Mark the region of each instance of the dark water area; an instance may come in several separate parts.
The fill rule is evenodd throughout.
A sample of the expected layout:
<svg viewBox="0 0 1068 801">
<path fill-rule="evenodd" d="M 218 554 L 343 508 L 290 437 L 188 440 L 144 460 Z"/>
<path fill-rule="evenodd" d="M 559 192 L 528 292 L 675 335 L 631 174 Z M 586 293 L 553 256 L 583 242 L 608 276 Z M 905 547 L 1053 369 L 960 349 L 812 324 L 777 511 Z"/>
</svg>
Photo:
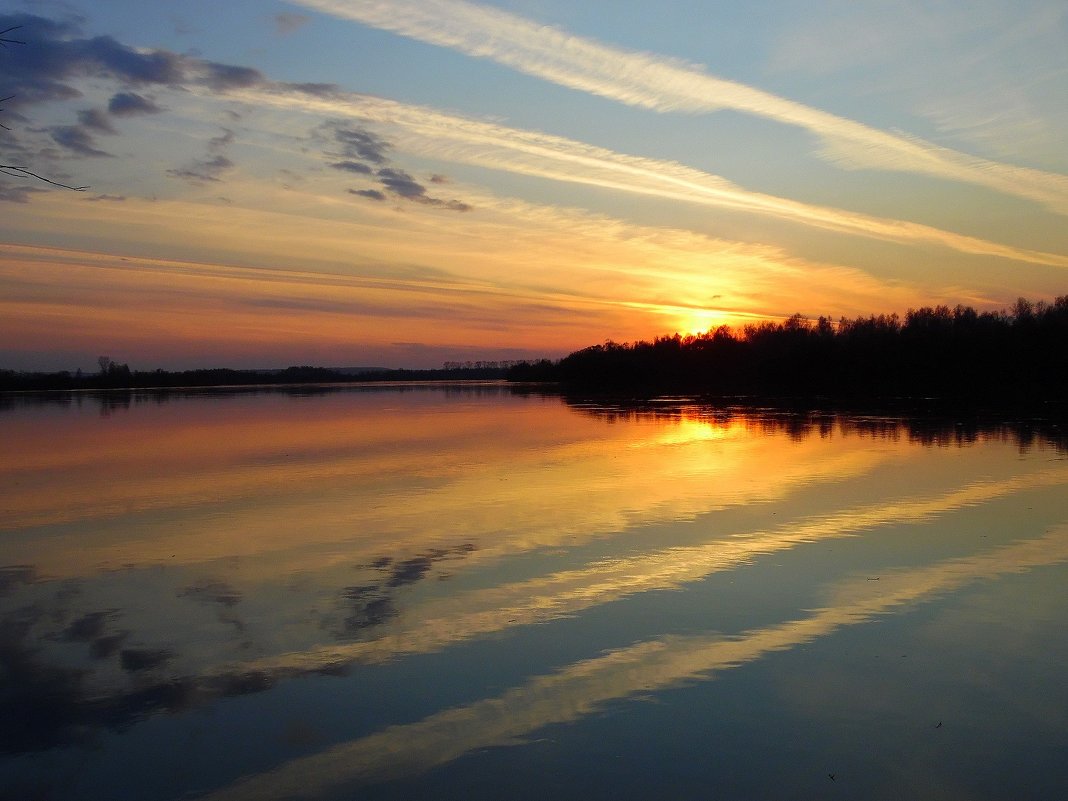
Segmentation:
<svg viewBox="0 0 1068 801">
<path fill-rule="evenodd" d="M 625 403 L 486 383 L 3 396 L 0 416 L 0 799 L 305 799 L 688 798 L 1049 799 L 1068 787 L 1068 690 L 1062 678 L 1068 649 L 1068 444 L 1057 420 L 893 415 L 712 404 L 688 396 Z"/>
</svg>

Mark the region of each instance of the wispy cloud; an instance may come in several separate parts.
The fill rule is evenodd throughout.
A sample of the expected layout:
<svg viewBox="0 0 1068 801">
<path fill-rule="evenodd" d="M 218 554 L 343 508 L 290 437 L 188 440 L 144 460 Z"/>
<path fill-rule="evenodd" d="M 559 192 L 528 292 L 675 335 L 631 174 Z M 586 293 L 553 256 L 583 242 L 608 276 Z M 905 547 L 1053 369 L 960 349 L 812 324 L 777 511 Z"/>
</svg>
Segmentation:
<svg viewBox="0 0 1068 801">
<path fill-rule="evenodd" d="M 659 112 L 705 113 L 727 108 L 805 129 L 820 138 L 824 158 L 843 167 L 911 172 L 976 185 L 1037 202 L 1058 213 L 1068 215 L 1068 176 L 988 160 L 946 148 L 910 135 L 884 131 L 736 82 L 715 77 L 699 66 L 657 55 L 624 50 L 571 34 L 495 8 L 455 0 L 296 0 L 300 5 L 480 58 L 485 58 L 557 84 Z"/>
<path fill-rule="evenodd" d="M 28 62 L 9 78 L 26 84 L 18 95 L 23 102 L 78 98 L 77 77 L 85 71 L 112 78 L 121 88 L 107 104 L 112 118 L 160 111 L 155 101 L 133 91 L 139 87 L 178 88 L 203 96 L 248 100 L 251 105 L 271 105 L 360 124 L 337 127 L 338 169 L 371 177 L 376 185 L 351 187 L 371 200 L 381 196 L 463 212 L 471 207 L 467 201 L 433 197 L 417 179 L 402 180 L 403 165 L 389 163 L 387 155 L 391 145 L 434 158 L 547 179 L 762 215 L 820 229 L 897 243 L 935 245 L 964 253 L 1058 267 L 1068 266 L 1067 256 L 1010 246 L 909 221 L 890 219 L 750 191 L 721 177 L 674 162 L 627 155 L 570 139 L 340 90 L 328 84 L 279 84 L 251 67 L 200 60 L 166 51 L 139 51 L 112 40 L 72 38 L 78 31 L 34 16 L 0 17 L 6 23 L 32 22 L 43 38 L 37 45 L 47 56 Z M 629 80 L 649 89 L 633 102 L 660 110 L 717 108 L 715 97 L 736 97 L 708 87 L 697 93 L 703 106 L 669 102 L 672 91 L 688 98 L 702 80 L 735 88 L 739 97 L 758 91 L 712 78 L 691 67 L 641 54 L 626 53 L 542 27 L 512 15 L 454 0 L 414 4 L 403 0 L 397 4 L 396 25 L 415 32 L 456 10 L 456 20 L 443 21 L 433 36 L 458 47 L 479 50 L 467 40 L 487 36 L 486 53 L 504 59 L 556 59 L 569 70 L 553 69 L 566 77 L 594 67 L 612 78 L 615 96 L 632 97 L 621 89 Z M 90 110 L 77 126 L 54 126 L 50 140 L 71 156 L 107 156 L 94 142 L 92 122 L 110 123 L 101 111 Z M 192 182 L 214 182 L 234 165 L 223 145 L 212 144 L 204 156 L 169 172 Z M 384 25 L 394 4 L 331 0 L 305 1 Z M 866 137 L 841 138 L 875 153 L 885 137 L 899 144 L 907 140 L 839 119 L 841 130 L 863 129 Z M 376 123 L 395 131 L 388 143 L 367 127 Z M 732 108 L 757 108 L 739 101 Z"/>
<path fill-rule="evenodd" d="M 463 117 L 427 108 L 375 97 L 338 91 L 309 93 L 287 84 L 268 84 L 232 93 L 253 103 L 297 109 L 326 116 L 347 118 L 396 127 L 393 145 L 429 156 L 541 178 L 600 187 L 665 199 L 765 215 L 821 229 L 899 243 L 938 245 L 968 254 L 992 256 L 1041 265 L 1068 267 L 1068 257 L 1010 246 L 909 221 L 883 218 L 749 191 L 721 177 L 674 162 L 628 155 L 563 137 Z"/>
<path fill-rule="evenodd" d="M 206 153 L 202 158 L 194 160 L 182 167 L 168 170 L 170 176 L 197 183 L 220 181 L 223 174 L 235 166 L 233 161 L 225 154 L 234 140 L 235 136 L 232 130 L 224 128 L 221 134 L 209 139 L 206 146 Z"/>
</svg>

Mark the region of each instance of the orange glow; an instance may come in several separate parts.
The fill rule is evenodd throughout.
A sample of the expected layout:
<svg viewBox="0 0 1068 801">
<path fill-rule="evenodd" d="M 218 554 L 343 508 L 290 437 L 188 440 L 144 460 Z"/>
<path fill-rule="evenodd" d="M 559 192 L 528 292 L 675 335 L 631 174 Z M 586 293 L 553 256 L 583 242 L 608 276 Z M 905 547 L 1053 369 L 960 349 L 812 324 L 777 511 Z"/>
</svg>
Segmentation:
<svg viewBox="0 0 1068 801">
<path fill-rule="evenodd" d="M 606 339 L 633 341 L 676 332 L 691 334 L 758 316 L 778 318 L 809 308 L 852 314 L 888 302 L 901 309 L 919 300 L 911 291 L 887 285 L 858 270 L 801 260 L 773 247 L 745 245 L 683 230 L 652 229 L 572 209 L 556 209 L 464 191 L 476 207 L 460 228 L 439 213 L 346 203 L 336 198 L 253 184 L 223 219 L 206 201 L 125 201 L 121 218 L 103 204 L 85 204 L 57 194 L 35 200 L 36 215 L 15 207 L 12 220 L 42 234 L 43 220 L 62 216 L 71 234 L 114 239 L 117 254 L 0 245 L 0 340 L 16 350 L 65 354 L 86 349 L 70 370 L 103 352 L 138 369 L 184 366 L 283 366 L 287 364 L 433 366 L 455 358 L 556 357 Z M 512 357 L 492 354 L 510 348 Z"/>
<path fill-rule="evenodd" d="M 732 316 L 729 316 L 721 310 L 715 309 L 696 309 L 678 318 L 677 329 L 680 334 L 689 335 L 698 335 L 715 329 L 722 325 L 731 325 L 733 321 Z"/>
<path fill-rule="evenodd" d="M 44 525 L 63 526 L 36 555 L 38 567 L 53 575 L 70 575 L 108 565 L 205 562 L 237 555 L 273 561 L 284 553 L 285 569 L 332 562 L 375 558 L 385 537 L 394 552 L 414 554 L 467 541 L 476 544 L 475 560 L 602 537 L 644 521 L 692 518 L 712 509 L 776 497 L 803 483 L 864 473 L 904 450 L 878 451 L 859 438 L 849 449 L 814 436 L 801 444 L 751 436 L 745 420 L 718 421 L 687 417 L 616 427 L 557 405 L 516 401 L 460 407 L 445 420 L 422 410 L 426 391 L 397 396 L 368 389 L 315 399 L 315 415 L 302 420 L 296 400 L 280 395 L 235 397 L 220 406 L 180 400 L 180 417 L 146 398 L 120 414 L 121 438 L 107 426 L 85 426 L 80 417 L 96 413 L 93 402 L 49 430 L 50 447 L 41 447 L 39 430 L 3 432 L 12 452 L 27 458 L 0 471 L 0 526 L 13 533 Z M 193 528 L 167 522 L 173 511 L 209 502 L 226 513 L 204 519 Z M 152 543 L 142 542 L 139 529 L 110 523 L 121 515 L 162 515 Z M 426 452 L 452 453 L 449 465 L 426 460 Z"/>
</svg>

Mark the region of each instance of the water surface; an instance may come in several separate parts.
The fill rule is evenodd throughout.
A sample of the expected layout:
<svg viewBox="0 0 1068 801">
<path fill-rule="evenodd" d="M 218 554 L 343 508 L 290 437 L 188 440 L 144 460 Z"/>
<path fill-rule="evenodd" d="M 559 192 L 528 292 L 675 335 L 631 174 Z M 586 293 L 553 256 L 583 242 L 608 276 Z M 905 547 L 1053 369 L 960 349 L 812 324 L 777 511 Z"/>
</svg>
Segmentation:
<svg viewBox="0 0 1068 801">
<path fill-rule="evenodd" d="M 0 411 L 0 749 L 0 797 L 71 799 L 762 798 L 980 799 L 1057 797 L 1068 782 L 1068 691 L 1063 680 L 1068 638 L 1068 459 L 1057 427 L 714 408 L 689 399 L 664 399 L 638 407 L 519 393 L 500 385 L 438 386 L 5 398 Z"/>
</svg>

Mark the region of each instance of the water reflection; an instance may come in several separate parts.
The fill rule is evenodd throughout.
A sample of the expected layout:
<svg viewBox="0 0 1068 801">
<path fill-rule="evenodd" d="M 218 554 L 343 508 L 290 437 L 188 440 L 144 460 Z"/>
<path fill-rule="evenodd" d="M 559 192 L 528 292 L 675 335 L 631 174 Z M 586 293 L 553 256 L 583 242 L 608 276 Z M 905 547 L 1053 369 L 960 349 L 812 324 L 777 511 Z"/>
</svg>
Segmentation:
<svg viewBox="0 0 1068 801">
<path fill-rule="evenodd" d="M 640 643 L 573 665 L 552 675 L 540 676 L 502 695 L 438 713 L 416 723 L 396 726 L 362 739 L 283 766 L 206 796 L 213 801 L 316 798 L 347 784 L 383 780 L 425 771 L 481 747 L 507 745 L 550 724 L 574 721 L 588 715 L 605 702 L 647 693 L 744 665 L 771 653 L 805 644 L 845 626 L 867 623 L 874 617 L 977 580 L 1068 561 L 1068 525 L 1047 536 L 972 557 L 938 563 L 927 568 L 886 575 L 884 584 L 849 582 L 835 592 L 836 603 L 809 616 L 730 637 L 672 637 Z"/>
<path fill-rule="evenodd" d="M 711 407 L 685 397 L 633 406 L 515 393 L 501 385 L 472 388 L 421 387 L 170 394 L 130 393 L 124 404 L 91 396 L 48 403 L 9 402 L 0 417 L 0 435 L 18 458 L 0 464 L 0 750 L 0 774 L 44 795 L 52 779 L 34 754 L 79 776 L 62 797 L 93 797 L 89 782 L 109 759 L 142 751 L 139 739 L 163 730 L 188 743 L 197 714 L 222 714 L 224 699 L 246 698 L 256 717 L 277 718 L 298 688 L 336 687 L 336 708 L 354 702 L 382 671 L 400 670 L 407 684 L 378 692 L 376 727 L 340 716 L 329 733 L 286 736 L 286 747 L 238 755 L 216 741 L 203 784 L 124 782 L 118 797 L 182 797 L 196 792 L 218 798 L 329 797 L 367 781 L 384 786 L 553 725 L 587 726 L 607 704 L 653 695 L 820 641 L 837 641 L 840 630 L 952 599 L 969 587 L 1062 565 L 1068 555 L 1066 442 L 1056 423 L 952 422 Z M 1018 598 L 1002 614 L 1018 615 Z"/>
</svg>

